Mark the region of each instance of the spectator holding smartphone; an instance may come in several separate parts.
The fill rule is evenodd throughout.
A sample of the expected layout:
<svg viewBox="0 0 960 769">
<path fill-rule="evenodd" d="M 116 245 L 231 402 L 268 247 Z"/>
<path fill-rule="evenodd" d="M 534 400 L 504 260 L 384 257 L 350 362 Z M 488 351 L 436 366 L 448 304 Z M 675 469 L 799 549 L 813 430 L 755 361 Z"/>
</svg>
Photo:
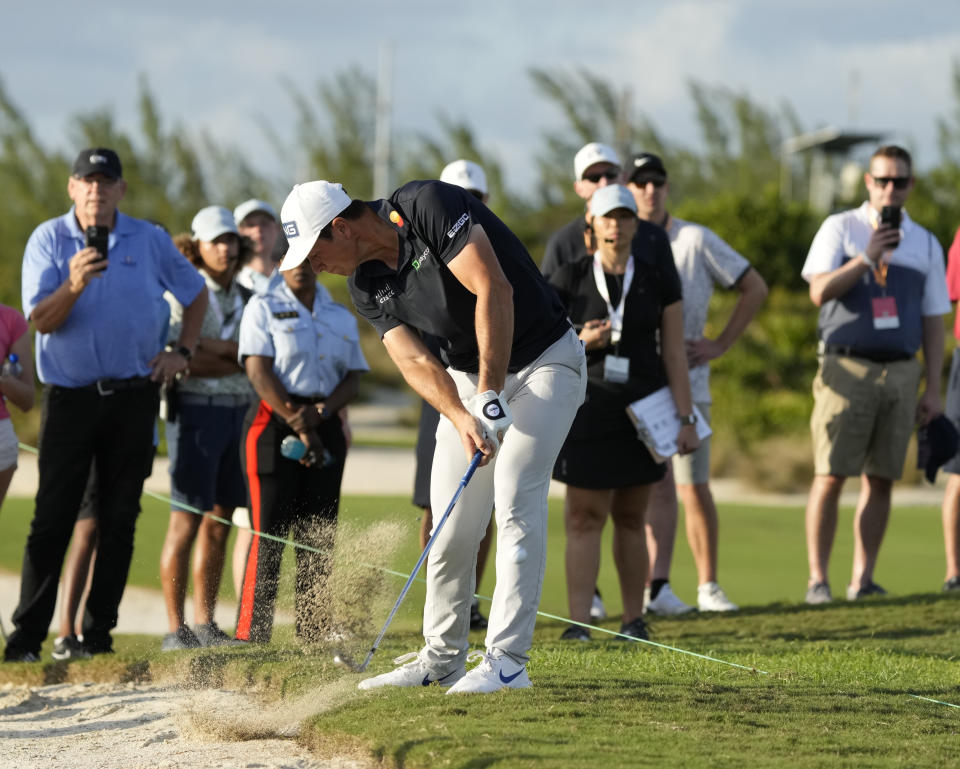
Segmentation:
<svg viewBox="0 0 960 769">
<path fill-rule="evenodd" d="M 860 475 L 861 489 L 854 520 L 854 556 L 851 578 L 845 595 L 852 601 L 887 592 L 872 579 L 890 512 L 892 485 L 901 475 L 909 439 L 916 423 L 926 424 L 941 412 L 940 383 L 944 340 L 943 315 L 950 312 L 942 248 L 932 234 L 912 220 L 902 208 L 914 184 L 911 155 L 899 146 L 887 145 L 874 151 L 864 181 L 869 199 L 858 208 L 827 217 L 813 241 L 801 274 L 810 285 L 810 298 L 820 310 L 818 328 L 820 365 L 813 384 L 814 407 L 811 419 L 815 472 L 806 512 L 807 549 L 810 574 L 805 602 L 818 605 L 833 600 L 828 579 L 828 563 L 837 524 L 839 499 L 846 477 Z M 925 391 L 917 403 L 921 367 L 915 353 L 923 347 Z M 884 212 L 885 206 L 901 209 L 899 227 Z"/>
</svg>

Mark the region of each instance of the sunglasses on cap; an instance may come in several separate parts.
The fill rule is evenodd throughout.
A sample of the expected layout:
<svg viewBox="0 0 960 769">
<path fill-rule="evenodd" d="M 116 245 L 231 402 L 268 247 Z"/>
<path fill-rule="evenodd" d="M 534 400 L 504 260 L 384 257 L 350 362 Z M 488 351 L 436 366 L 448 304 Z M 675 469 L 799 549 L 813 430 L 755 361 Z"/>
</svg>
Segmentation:
<svg viewBox="0 0 960 769">
<path fill-rule="evenodd" d="M 619 177 L 619 173 L 615 171 L 604 171 L 606 172 L 601 172 L 583 175 L 582 179 L 594 183 L 599 183 L 601 179 L 605 179 L 608 181 L 616 181 Z"/>
<path fill-rule="evenodd" d="M 879 177 L 870 175 L 876 185 L 880 188 L 885 188 L 888 184 L 892 182 L 895 189 L 901 190 L 906 189 L 910 182 L 911 177 Z"/>
</svg>

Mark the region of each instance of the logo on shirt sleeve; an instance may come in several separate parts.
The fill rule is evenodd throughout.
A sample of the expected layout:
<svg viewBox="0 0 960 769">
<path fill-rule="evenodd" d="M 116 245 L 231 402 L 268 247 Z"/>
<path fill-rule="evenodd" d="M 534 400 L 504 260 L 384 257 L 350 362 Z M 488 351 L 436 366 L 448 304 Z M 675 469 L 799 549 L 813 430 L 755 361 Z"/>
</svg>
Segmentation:
<svg viewBox="0 0 960 769">
<path fill-rule="evenodd" d="M 456 234 L 470 219 L 469 213 L 464 213 L 446 234 L 448 238 L 452 239 Z"/>
</svg>

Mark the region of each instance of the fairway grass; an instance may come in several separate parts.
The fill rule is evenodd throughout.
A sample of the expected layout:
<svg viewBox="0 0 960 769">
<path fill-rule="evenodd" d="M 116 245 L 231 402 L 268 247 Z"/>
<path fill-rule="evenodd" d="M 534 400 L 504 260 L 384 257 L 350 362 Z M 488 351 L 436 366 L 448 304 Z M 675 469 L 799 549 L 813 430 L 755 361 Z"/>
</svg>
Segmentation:
<svg viewBox="0 0 960 769">
<path fill-rule="evenodd" d="M 937 512 L 933 507 L 895 509 L 876 578 L 892 592 L 889 598 L 816 607 L 800 605 L 806 580 L 801 508 L 721 505 L 721 583 L 744 609 L 736 614 L 652 619 L 652 639 L 677 651 L 623 641 L 595 631 L 593 643 L 558 641 L 564 623 L 540 618 L 529 668 L 534 688 L 482 696 L 448 696 L 437 687 L 359 692 L 353 684 L 363 678 L 334 667 L 330 648 L 299 649 L 289 627 L 278 627 L 273 644 L 265 647 L 160 654 L 153 636 L 116 636 L 117 654 L 77 663 L 50 663 L 48 638 L 40 665 L 0 665 L 0 683 L 48 684 L 69 681 L 158 681 L 195 689 L 224 688 L 253 693 L 265 710 L 304 721 L 299 739 L 320 754 L 360 756 L 385 767 L 508 767 L 855 767 L 960 766 L 960 708 L 931 701 L 960 704 L 960 598 L 941 594 L 942 550 Z M 405 574 L 416 559 L 417 510 L 403 497 L 346 497 L 341 518 L 360 528 L 385 519 L 399 524 L 404 539 L 387 565 Z M 168 516 L 164 504 L 147 498 L 139 522 L 131 584 L 158 588 L 157 563 Z M 392 669 L 392 657 L 418 648 L 423 587 L 417 582 L 367 672 L 370 676 Z M 564 617 L 562 506 L 552 499 L 548 561 L 542 610 Z M 16 572 L 32 508 L 29 500 L 7 500 L 0 518 L 0 568 Z M 600 581 L 611 617 L 603 627 L 619 628 L 619 599 L 610 559 L 608 530 Z M 677 543 L 673 582 L 680 596 L 692 599 L 693 565 L 681 534 Z M 832 573 L 835 594 L 841 594 L 851 559 L 849 525 L 839 529 Z M 225 712 L 211 728 L 243 737 L 245 720 Z M 478 592 L 490 596 L 494 580 L 492 564 Z M 403 579 L 386 582 L 388 605 L 399 591 Z M 288 547 L 281 597 L 291 593 Z M 472 648 L 482 646 L 482 634 L 472 633 Z M 682 649 L 715 658 L 714 662 L 684 653 Z M 227 578 L 222 595 L 233 597 Z"/>
<path fill-rule="evenodd" d="M 358 692 L 353 682 L 392 668 L 392 657 L 419 647 L 421 640 L 414 628 L 390 633 L 365 675 L 347 674 L 332 664 L 330 649 L 299 650 L 287 631 L 268 647 L 160 654 L 152 637 L 117 636 L 117 654 L 85 662 L 0 665 L 0 681 L 35 684 L 93 680 L 174 682 L 187 690 L 222 688 L 252 692 L 262 700 L 262 713 L 299 713 L 304 719 L 299 739 L 319 754 L 364 756 L 374 765 L 411 769 L 423 767 L 765 767 L 922 767 L 960 765 L 960 709 L 922 700 L 918 696 L 960 705 L 960 600 L 953 596 L 921 595 L 821 607 L 779 606 L 757 607 L 734 616 L 687 616 L 654 622 L 652 635 L 657 641 L 754 668 L 747 671 L 683 654 L 625 641 L 560 642 L 560 624 L 543 621 L 538 627 L 529 670 L 534 688 L 483 695 L 448 695 L 438 686 Z M 224 732 L 232 715 L 225 712 L 210 728 Z M 474 647 L 482 643 L 481 634 L 470 634 Z"/>
</svg>

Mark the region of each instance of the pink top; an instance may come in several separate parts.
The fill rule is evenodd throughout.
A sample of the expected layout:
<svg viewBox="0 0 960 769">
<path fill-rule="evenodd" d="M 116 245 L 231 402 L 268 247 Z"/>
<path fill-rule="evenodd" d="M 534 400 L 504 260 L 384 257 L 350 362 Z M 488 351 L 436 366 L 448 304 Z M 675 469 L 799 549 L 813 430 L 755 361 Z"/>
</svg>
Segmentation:
<svg viewBox="0 0 960 769">
<path fill-rule="evenodd" d="M 0 304 L 0 353 L 4 362 L 7 358 L 12 346 L 28 329 L 28 325 L 23 315 L 12 307 Z M 10 414 L 6 407 L 5 399 L 0 398 L 0 419 L 10 419 Z"/>
</svg>

